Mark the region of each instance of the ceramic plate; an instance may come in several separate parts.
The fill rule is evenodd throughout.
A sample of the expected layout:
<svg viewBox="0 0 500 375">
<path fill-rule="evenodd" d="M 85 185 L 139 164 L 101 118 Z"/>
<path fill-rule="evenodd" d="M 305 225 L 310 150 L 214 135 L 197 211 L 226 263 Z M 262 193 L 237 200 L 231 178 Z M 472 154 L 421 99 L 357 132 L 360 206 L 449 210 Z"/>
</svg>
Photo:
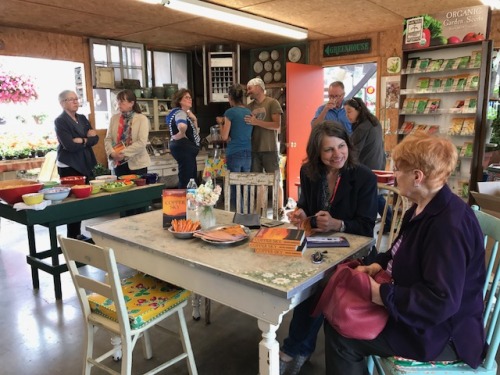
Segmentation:
<svg viewBox="0 0 500 375">
<path fill-rule="evenodd" d="M 256 61 L 253 66 L 254 72 L 258 74 L 258 73 L 262 72 L 263 68 L 263 65 L 261 61 Z"/>
<path fill-rule="evenodd" d="M 103 190 L 107 192 L 116 192 L 125 191 L 130 189 L 136 185 L 134 184 L 129 184 L 131 185 L 126 185 L 115 187 L 109 187 L 103 186 L 102 189 Z"/>
<path fill-rule="evenodd" d="M 264 68 L 267 72 L 271 71 L 273 67 L 273 63 L 270 61 L 266 61 L 264 64 Z"/>
<path fill-rule="evenodd" d="M 199 238 L 206 242 L 215 245 L 227 245 L 239 243 L 248 239 L 251 232 L 249 228 L 246 227 L 241 225 L 246 234 L 246 237 L 237 240 L 227 241 L 218 241 L 207 239 L 201 237 Z M 209 230 L 215 230 L 219 228 L 221 229 L 225 227 L 225 225 L 219 225 L 221 226 L 217 226 L 206 229 Z"/>
<path fill-rule="evenodd" d="M 279 52 L 277 50 L 273 50 L 271 53 L 271 57 L 273 60 L 277 60 L 279 57 Z"/>
<path fill-rule="evenodd" d="M 296 47 L 293 47 L 289 50 L 288 55 L 288 59 L 292 62 L 298 62 L 300 59 L 302 54 L 300 48 Z"/>
<path fill-rule="evenodd" d="M 274 81 L 279 82 L 281 80 L 282 76 L 280 72 L 275 72 L 274 75 Z"/>
<path fill-rule="evenodd" d="M 170 227 L 169 226 L 168 231 L 173 234 L 173 236 L 179 239 L 186 239 L 193 238 L 193 233 L 195 232 L 177 232 L 172 229 L 172 227 Z"/>
<path fill-rule="evenodd" d="M 265 61 L 269 59 L 270 55 L 268 51 L 262 51 L 261 53 L 260 51 L 259 58 L 261 61 Z"/>
<path fill-rule="evenodd" d="M 267 72 L 264 76 L 263 80 L 264 80 L 265 83 L 269 83 L 271 82 L 273 78 L 273 74 L 271 72 Z"/>
<path fill-rule="evenodd" d="M 279 61 L 275 61 L 273 65 L 273 67 L 275 71 L 279 71 L 281 68 L 281 63 Z"/>
</svg>

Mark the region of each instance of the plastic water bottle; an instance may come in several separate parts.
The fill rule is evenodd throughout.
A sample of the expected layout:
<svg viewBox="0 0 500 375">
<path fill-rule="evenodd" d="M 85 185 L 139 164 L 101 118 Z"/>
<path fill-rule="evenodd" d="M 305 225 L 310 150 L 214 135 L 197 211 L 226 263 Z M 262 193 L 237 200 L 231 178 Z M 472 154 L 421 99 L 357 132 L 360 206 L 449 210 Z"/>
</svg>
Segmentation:
<svg viewBox="0 0 500 375">
<path fill-rule="evenodd" d="M 194 201 L 194 197 L 196 193 L 197 185 L 197 184 L 193 178 L 191 178 L 187 186 L 186 196 L 187 202 L 187 207 L 186 218 L 195 221 L 197 216 L 197 207 Z"/>
</svg>

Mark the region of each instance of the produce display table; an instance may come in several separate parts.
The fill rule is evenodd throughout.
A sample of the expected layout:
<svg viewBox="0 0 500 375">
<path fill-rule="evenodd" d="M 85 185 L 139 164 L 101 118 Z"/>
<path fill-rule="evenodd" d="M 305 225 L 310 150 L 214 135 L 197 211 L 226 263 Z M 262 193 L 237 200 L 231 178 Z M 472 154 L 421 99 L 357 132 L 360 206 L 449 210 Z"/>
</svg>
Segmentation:
<svg viewBox="0 0 500 375">
<path fill-rule="evenodd" d="M 153 200 L 161 198 L 162 191 L 166 185 L 159 183 L 138 187 L 134 187 L 130 190 L 110 193 L 105 192 L 96 194 L 84 199 L 68 198 L 60 203 L 51 205 L 42 210 L 23 210 L 17 211 L 10 205 L 0 202 L 0 217 L 11 220 L 26 226 L 28 235 L 29 253 L 27 257 L 27 263 L 31 265 L 33 289 L 39 289 L 39 269 L 53 275 L 56 300 L 62 298 L 61 281 L 60 274 L 68 270 L 66 264 L 60 264 L 59 259 L 60 249 L 57 242 L 56 231 L 57 226 L 130 210 L 150 206 Z M 37 251 L 34 226 L 38 224 L 48 228 L 50 240 L 50 249 L 45 251 Z"/>
</svg>

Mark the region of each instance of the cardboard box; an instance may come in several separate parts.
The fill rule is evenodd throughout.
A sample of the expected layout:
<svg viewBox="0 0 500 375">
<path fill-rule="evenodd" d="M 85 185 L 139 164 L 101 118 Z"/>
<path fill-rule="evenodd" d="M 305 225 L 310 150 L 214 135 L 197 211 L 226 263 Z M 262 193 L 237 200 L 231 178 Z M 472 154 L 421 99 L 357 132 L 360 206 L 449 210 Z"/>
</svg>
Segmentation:
<svg viewBox="0 0 500 375">
<path fill-rule="evenodd" d="M 470 191 L 472 195 L 482 211 L 486 212 L 496 217 L 500 218 L 500 181 L 492 181 L 490 182 L 478 182 L 478 188 L 479 192 Z"/>
</svg>

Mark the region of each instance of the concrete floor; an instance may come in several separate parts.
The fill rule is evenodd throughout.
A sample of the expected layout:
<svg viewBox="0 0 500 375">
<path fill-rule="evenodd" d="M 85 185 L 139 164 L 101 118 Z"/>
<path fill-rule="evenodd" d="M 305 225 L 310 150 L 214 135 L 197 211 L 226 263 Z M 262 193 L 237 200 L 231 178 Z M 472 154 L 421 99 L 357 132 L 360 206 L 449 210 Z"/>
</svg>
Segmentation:
<svg viewBox="0 0 500 375">
<path fill-rule="evenodd" d="M 0 375 L 32 374 L 37 375 L 71 375 L 81 373 L 84 338 L 82 315 L 69 273 L 62 274 L 63 301 L 55 301 L 52 276 L 40 271 L 40 290 L 32 290 L 31 269 L 26 262 L 28 247 L 25 227 L 1 218 L 0 225 L 0 281 L 3 302 L 0 306 L 0 329 L 3 339 L 0 344 Z M 187 322 L 199 375 L 258 375 L 258 346 L 261 336 L 255 319 L 225 306 L 212 302 L 212 323 L 206 326 L 203 319 L 197 322 L 191 319 L 191 308 L 186 309 Z M 180 343 L 157 330 L 152 336 L 154 357 L 148 361 L 142 358 L 142 348 L 137 347 L 134 353 L 133 374 L 142 373 L 154 367 L 157 359 L 176 355 L 180 350 Z M 321 330 L 316 351 L 309 362 L 304 365 L 302 374 L 324 374 L 324 338 Z M 49 248 L 47 228 L 36 226 L 37 244 L 40 250 Z M 288 313 L 277 333 L 278 341 L 283 342 L 292 313 Z M 188 374 L 184 361 L 162 373 L 179 375 Z M 109 336 L 99 330 L 99 348 L 104 348 L 109 342 Z M 83 222 L 87 225 L 113 217 Z M 65 235 L 66 227 L 60 227 L 59 232 Z M 118 372 L 120 365 L 111 362 Z M 174 324 L 175 320 L 167 319 L 166 323 Z M 102 374 L 97 368 L 91 374 Z"/>
</svg>

